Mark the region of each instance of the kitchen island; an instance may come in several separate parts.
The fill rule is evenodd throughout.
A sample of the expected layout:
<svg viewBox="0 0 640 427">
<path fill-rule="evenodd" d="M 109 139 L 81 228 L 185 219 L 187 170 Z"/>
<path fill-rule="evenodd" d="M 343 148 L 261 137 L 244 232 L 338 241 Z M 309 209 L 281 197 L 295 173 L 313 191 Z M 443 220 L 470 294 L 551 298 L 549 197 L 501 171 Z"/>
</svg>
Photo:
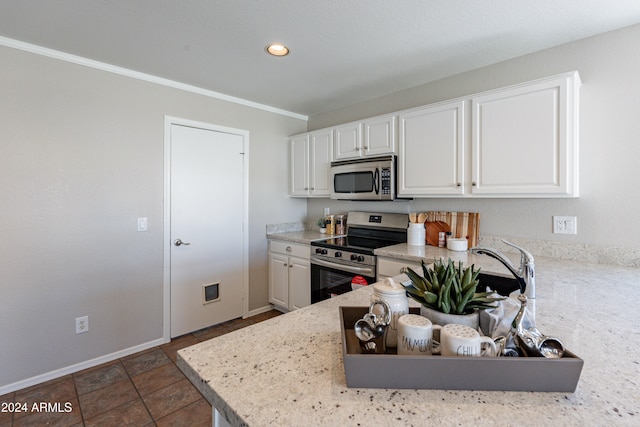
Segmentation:
<svg viewBox="0 0 640 427">
<path fill-rule="evenodd" d="M 637 348 L 640 337 L 640 269 L 536 257 L 537 284 L 536 323 L 543 333 L 559 337 L 567 348 L 584 360 L 584 366 L 575 393 L 370 389 L 347 388 L 341 351 L 340 306 L 368 306 L 371 287 L 348 293 L 178 351 L 178 365 L 217 411 L 233 426 L 351 426 L 492 425 L 640 425 L 640 353 Z M 485 261 L 492 271 L 495 266 L 487 256 L 468 259 L 482 267 Z"/>
</svg>

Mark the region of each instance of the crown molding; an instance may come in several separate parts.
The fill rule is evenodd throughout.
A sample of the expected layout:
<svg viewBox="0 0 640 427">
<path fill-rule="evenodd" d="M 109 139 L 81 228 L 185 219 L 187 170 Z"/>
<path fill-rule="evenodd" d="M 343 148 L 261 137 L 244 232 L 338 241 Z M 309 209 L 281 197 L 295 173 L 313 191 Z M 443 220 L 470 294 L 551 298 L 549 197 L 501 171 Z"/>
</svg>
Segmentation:
<svg viewBox="0 0 640 427">
<path fill-rule="evenodd" d="M 72 63 L 136 79 L 161 85 L 229 102 L 273 113 L 298 119 L 308 121 L 308 116 L 288 111 L 267 105 L 232 96 L 190 85 L 144 73 L 98 61 L 40 46 L 4 37 L 0 36 L 0 45 Z"/>
</svg>

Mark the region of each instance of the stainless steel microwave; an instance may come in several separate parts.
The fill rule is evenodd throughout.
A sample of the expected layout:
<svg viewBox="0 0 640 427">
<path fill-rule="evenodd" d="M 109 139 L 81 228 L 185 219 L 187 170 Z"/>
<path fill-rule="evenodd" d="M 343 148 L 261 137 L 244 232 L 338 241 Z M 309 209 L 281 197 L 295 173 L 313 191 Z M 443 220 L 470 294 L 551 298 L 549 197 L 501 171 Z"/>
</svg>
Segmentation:
<svg viewBox="0 0 640 427">
<path fill-rule="evenodd" d="M 394 200 L 396 195 L 396 158 L 392 155 L 387 156 L 332 162 L 330 167 L 332 185 L 331 198 L 347 200 Z"/>
</svg>

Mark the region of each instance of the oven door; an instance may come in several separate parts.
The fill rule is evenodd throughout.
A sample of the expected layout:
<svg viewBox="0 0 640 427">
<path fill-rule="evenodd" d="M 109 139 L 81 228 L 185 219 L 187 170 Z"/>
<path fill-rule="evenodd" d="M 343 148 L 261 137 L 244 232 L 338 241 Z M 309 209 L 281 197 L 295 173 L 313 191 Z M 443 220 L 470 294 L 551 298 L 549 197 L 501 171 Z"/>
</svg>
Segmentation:
<svg viewBox="0 0 640 427">
<path fill-rule="evenodd" d="M 375 266 L 356 266 L 336 263 L 322 259 L 311 257 L 311 302 L 314 303 L 348 292 L 352 290 L 352 281 L 356 276 L 360 276 L 369 284 L 375 283 Z"/>
</svg>

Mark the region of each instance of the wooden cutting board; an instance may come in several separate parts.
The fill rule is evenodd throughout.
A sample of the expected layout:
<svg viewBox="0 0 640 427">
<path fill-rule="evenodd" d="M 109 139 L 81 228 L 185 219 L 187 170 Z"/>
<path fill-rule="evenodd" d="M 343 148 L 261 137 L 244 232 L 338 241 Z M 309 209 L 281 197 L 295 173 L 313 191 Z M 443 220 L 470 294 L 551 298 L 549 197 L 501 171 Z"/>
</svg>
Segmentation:
<svg viewBox="0 0 640 427">
<path fill-rule="evenodd" d="M 480 214 L 471 212 L 457 212 L 435 211 L 428 211 L 425 226 L 428 227 L 428 222 L 445 223 L 449 226 L 449 230 L 454 238 L 466 237 L 468 240 L 468 247 L 470 248 L 476 246 L 479 240 L 479 226 Z M 427 240 L 427 244 L 433 244 Z"/>
</svg>

